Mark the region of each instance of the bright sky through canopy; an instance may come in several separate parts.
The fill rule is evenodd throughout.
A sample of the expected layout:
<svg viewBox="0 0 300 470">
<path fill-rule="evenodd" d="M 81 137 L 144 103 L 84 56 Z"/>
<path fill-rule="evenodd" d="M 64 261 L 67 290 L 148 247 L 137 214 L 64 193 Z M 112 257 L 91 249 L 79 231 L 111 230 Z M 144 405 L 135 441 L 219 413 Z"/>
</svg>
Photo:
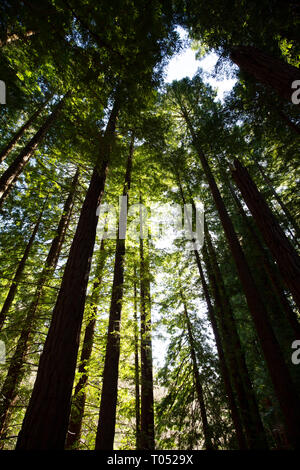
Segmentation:
<svg viewBox="0 0 300 470">
<path fill-rule="evenodd" d="M 213 74 L 215 65 L 218 59 L 218 55 L 212 52 L 207 54 L 200 61 L 195 59 L 196 52 L 189 47 L 184 49 L 178 54 L 171 59 L 166 69 L 166 76 L 165 80 L 168 84 L 174 80 L 179 80 L 186 77 L 192 78 L 196 73 L 199 67 L 208 74 Z M 224 97 L 224 93 L 230 91 L 236 83 L 236 79 L 228 79 L 218 80 L 212 77 L 204 77 L 204 81 L 210 84 L 213 88 L 217 89 L 217 99 L 222 100 Z M 188 36 L 186 32 L 179 26 L 177 30 L 182 40 L 186 40 Z"/>
</svg>

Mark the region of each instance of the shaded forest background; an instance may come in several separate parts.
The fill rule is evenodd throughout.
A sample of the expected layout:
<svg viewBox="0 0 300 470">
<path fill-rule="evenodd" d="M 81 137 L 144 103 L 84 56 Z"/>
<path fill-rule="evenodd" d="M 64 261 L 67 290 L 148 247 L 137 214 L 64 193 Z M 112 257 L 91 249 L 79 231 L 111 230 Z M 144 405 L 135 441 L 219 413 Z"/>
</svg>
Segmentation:
<svg viewBox="0 0 300 470">
<path fill-rule="evenodd" d="M 0 6 L 0 78 L 6 85 L 6 105 L 0 105 L 0 338 L 6 346 L 6 361 L 0 364 L 0 449 L 294 449 L 300 447 L 300 365 L 291 356 L 300 343 L 299 166 L 299 3 L 292 0 L 257 1 L 197 0 L 152 1 L 4 0 Z M 97 228 L 99 203 L 117 206 L 121 195 L 128 197 L 128 206 L 141 203 L 149 209 L 151 204 L 190 204 L 193 209 L 198 199 L 205 205 L 203 249 L 189 250 L 183 238 L 158 249 L 154 237 L 106 239 Z M 187 31 L 198 58 L 212 51 L 219 55 L 215 75 L 237 77 L 237 83 L 221 104 L 200 68 L 194 77 L 166 84 L 164 79 L 167 62 L 185 46 L 178 35 L 178 25 Z M 153 366 L 153 344 L 161 359 Z M 165 339 L 167 348 L 158 349 Z M 119 216 L 127 217 L 123 207 Z"/>
</svg>

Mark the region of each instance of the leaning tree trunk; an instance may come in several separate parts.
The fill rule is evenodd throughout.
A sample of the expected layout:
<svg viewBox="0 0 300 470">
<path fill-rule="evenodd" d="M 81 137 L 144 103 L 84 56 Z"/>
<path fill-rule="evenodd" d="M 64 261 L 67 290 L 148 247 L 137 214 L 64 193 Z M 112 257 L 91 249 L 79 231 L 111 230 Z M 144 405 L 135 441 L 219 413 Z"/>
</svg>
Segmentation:
<svg viewBox="0 0 300 470">
<path fill-rule="evenodd" d="M 225 348 L 228 358 L 233 381 L 237 394 L 245 430 L 250 448 L 267 448 L 267 444 L 264 431 L 247 368 L 244 355 L 242 350 L 232 310 L 226 293 L 224 284 L 207 228 L 206 221 L 204 225 L 206 241 L 210 251 L 212 262 L 208 263 L 208 256 L 206 256 L 206 261 L 207 269 L 214 294 L 219 320 L 221 327 Z M 178 178 L 183 203 L 185 201 L 182 186 Z M 201 265 L 199 255 L 197 250 L 195 250 L 197 264 Z M 192 205 L 195 210 L 194 202 L 192 199 Z M 206 252 L 206 248 L 204 246 L 204 256 Z"/>
<path fill-rule="evenodd" d="M 198 250 L 194 250 L 195 258 L 199 273 L 208 310 L 209 318 L 211 322 L 214 333 L 220 361 L 220 365 L 225 387 L 227 392 L 233 420 L 237 435 L 238 442 L 241 449 L 247 448 L 243 427 L 243 425 L 248 436 L 248 429 L 247 425 L 249 412 L 248 409 L 248 403 L 245 396 L 234 353 L 231 347 L 232 344 L 224 333 L 224 324 L 222 324 L 222 330 L 220 335 L 215 313 L 215 308 L 219 310 L 218 314 L 219 318 L 222 314 L 221 302 L 218 302 L 219 298 L 214 290 L 215 301 L 218 305 L 214 308 L 211 301 L 208 287 L 204 275 Z M 178 171 L 175 169 L 177 175 L 177 179 L 183 204 L 187 203 L 186 202 Z M 238 397 L 238 401 L 236 405 L 233 389 L 235 389 Z M 229 362 L 229 367 L 227 367 L 224 351 Z M 190 232 L 192 230 L 191 221 L 188 219 Z M 237 404 L 239 405 L 241 416 L 238 409 Z M 207 271 L 209 271 L 206 258 Z M 211 275 L 210 280 L 211 283 Z"/>
<path fill-rule="evenodd" d="M 233 62 L 234 62 L 243 70 L 251 75 L 256 81 L 261 83 L 272 89 L 282 98 L 291 102 L 293 92 L 295 91 L 292 87 L 292 83 L 297 80 L 300 80 L 300 70 L 292 65 L 288 64 L 281 60 L 271 56 L 256 48 L 251 46 L 237 46 L 232 48 L 230 56 Z"/>
<path fill-rule="evenodd" d="M 125 236 L 120 239 L 120 220 L 124 220 L 127 215 L 127 209 L 126 205 L 122 204 L 119 217 L 119 231 L 116 243 L 113 283 L 112 290 L 107 337 L 106 349 L 103 374 L 103 379 L 98 423 L 95 446 L 96 450 L 113 450 L 115 432 L 116 412 L 118 392 L 119 359 L 120 355 L 120 329 L 122 306 L 124 276 L 125 248 Z M 132 163 L 134 142 L 134 138 L 132 137 L 127 164 L 123 194 L 127 199 L 130 188 Z M 122 231 L 124 232 L 124 226 Z"/>
<path fill-rule="evenodd" d="M 56 106 L 54 110 L 47 118 L 44 123 L 15 159 L 12 163 L 3 174 L 0 179 L 0 208 L 14 186 L 19 176 L 37 148 L 41 143 L 47 132 L 56 120 L 59 113 L 62 108 L 69 93 L 67 93 L 64 97 Z"/>
<path fill-rule="evenodd" d="M 244 403 L 240 402 L 243 408 L 243 415 L 245 419 L 248 442 L 251 449 L 266 449 L 268 446 L 265 434 L 253 388 L 249 375 L 244 354 L 242 348 L 236 326 L 231 306 L 226 292 L 224 283 L 215 252 L 206 223 L 205 224 L 205 235 L 207 247 L 204 248 L 204 254 L 208 267 L 210 278 L 216 301 L 219 305 L 220 314 L 219 319 L 222 326 L 224 336 L 226 336 L 226 342 L 235 358 L 237 369 L 242 381 Z"/>
<path fill-rule="evenodd" d="M 101 143 L 99 163 L 94 170 L 81 212 L 75 235 L 72 244 L 52 318 L 46 341 L 39 365 L 37 376 L 31 397 L 17 442 L 17 449 L 63 449 L 68 427 L 73 383 L 74 379 L 81 327 L 84 310 L 87 286 L 91 262 L 96 236 L 97 219 L 97 208 L 102 199 L 113 141 L 119 105 L 115 102 Z"/>
<path fill-rule="evenodd" d="M 232 185 L 219 160 L 220 169 L 225 183 L 229 190 L 248 231 L 258 255 L 259 260 L 271 282 L 273 289 L 274 295 L 278 300 L 285 314 L 287 320 L 296 337 L 300 336 L 300 324 L 295 313 L 291 307 L 283 289 L 282 280 L 277 266 L 270 260 L 265 248 L 262 243 L 249 217 L 246 213 L 241 203 L 236 194 Z"/>
<path fill-rule="evenodd" d="M 75 448 L 80 439 L 86 399 L 86 388 L 88 381 L 89 374 L 88 369 L 93 347 L 95 329 L 97 313 L 97 306 L 100 296 L 100 289 L 106 256 L 104 239 L 102 238 L 100 246 L 99 254 L 93 286 L 93 290 L 91 296 L 91 303 L 93 312 L 91 318 L 89 318 L 85 331 L 78 370 L 80 377 L 76 385 L 73 397 L 72 398 L 72 406 L 68 432 L 65 447 L 68 449 Z"/>
<path fill-rule="evenodd" d="M 0 332 L 5 321 L 10 308 L 14 300 L 23 272 L 31 250 L 33 244 L 41 222 L 44 209 L 41 212 L 32 232 L 31 236 L 27 244 L 22 257 L 19 263 L 13 279 L 7 295 L 0 313 Z"/>
<path fill-rule="evenodd" d="M 31 337 L 37 318 L 37 311 L 40 298 L 45 284 L 55 269 L 57 263 L 71 215 L 78 177 L 78 170 L 77 170 L 72 182 L 71 190 L 66 200 L 61 218 L 57 230 L 57 234 L 53 240 L 45 262 L 45 266 L 40 276 L 33 299 L 28 309 L 28 313 L 25 320 L 14 354 L 11 360 L 9 369 L 1 391 L 1 396 L 4 397 L 0 406 L 0 435 L 4 433 L 11 409 L 11 405 L 17 395 L 17 389 L 23 378 L 24 372 L 24 362 L 28 352 L 30 335 Z"/>
<path fill-rule="evenodd" d="M 300 236 L 300 232 L 299 227 L 296 222 L 285 203 L 283 201 L 274 188 L 270 179 L 261 166 L 255 157 L 254 160 L 256 166 L 261 174 L 267 185 L 269 189 L 284 213 L 286 218 L 289 223 L 293 228 L 295 232 L 295 238 L 293 235 L 293 241 L 295 241 L 295 243 L 299 244 Z"/>
<path fill-rule="evenodd" d="M 150 286 L 149 255 L 145 253 L 143 238 L 141 236 L 140 241 L 140 299 L 141 349 L 141 433 L 140 437 L 141 443 L 141 449 L 146 450 L 153 450 L 155 447 L 154 424 L 154 407 L 153 384 L 152 348 L 151 329 L 151 309 Z"/>
<path fill-rule="evenodd" d="M 246 449 L 247 447 L 243 427 L 235 399 L 233 389 L 235 385 L 231 383 L 232 381 L 231 375 L 229 372 L 230 368 L 227 367 L 221 336 L 219 332 L 219 327 L 217 323 L 215 312 L 210 296 L 209 290 L 204 275 L 198 250 L 194 250 L 194 254 L 200 277 L 203 291 L 208 311 L 209 318 L 213 330 L 219 358 L 221 372 L 229 404 L 232 419 L 236 433 L 238 444 L 240 449 Z M 177 179 L 183 204 L 186 203 L 179 174 L 176 168 L 175 169 Z M 189 228 L 192 232 L 191 222 L 189 220 Z M 230 370 L 234 370 L 233 366 Z"/>
<path fill-rule="evenodd" d="M 259 229 L 264 239 L 279 267 L 282 277 L 293 296 L 296 305 L 300 308 L 300 259 L 296 251 L 290 243 L 267 204 L 263 196 L 262 196 L 247 170 L 239 161 L 235 159 L 232 174 L 235 181 L 240 190 L 243 197 L 256 222 Z"/>
<path fill-rule="evenodd" d="M 15 147 L 17 143 L 28 129 L 29 129 L 37 118 L 42 112 L 52 97 L 50 95 L 49 98 L 38 108 L 15 134 L 5 147 L 3 149 L 0 153 L 0 163 L 1 163 L 5 160 L 8 155 Z"/>
<path fill-rule="evenodd" d="M 199 272 L 204 295 L 207 305 L 209 318 L 211 323 L 215 339 L 220 363 L 220 367 L 225 389 L 228 399 L 232 419 L 236 433 L 239 449 L 244 450 L 247 448 L 246 440 L 244 434 L 243 426 L 235 398 L 233 389 L 235 385 L 231 383 L 231 377 L 226 362 L 222 340 L 216 318 L 214 308 L 212 304 L 208 288 L 200 261 L 199 253 L 195 250 L 196 262 Z"/>
<path fill-rule="evenodd" d="M 206 408 L 202 386 L 198 367 L 196 354 L 195 347 L 195 343 L 192 331 L 191 322 L 188 313 L 187 308 L 186 301 L 181 290 L 180 293 L 184 309 L 184 313 L 186 321 L 188 335 L 188 339 L 190 351 L 193 367 L 193 371 L 195 380 L 196 390 L 200 411 L 202 423 L 205 445 L 206 450 L 213 450 L 214 448 L 212 440 L 212 435 L 209 423 L 208 422 Z"/>
<path fill-rule="evenodd" d="M 268 316 L 262 299 L 257 289 L 243 251 L 240 244 L 218 188 L 208 162 L 193 128 L 189 117 L 183 105 L 181 103 L 181 109 L 193 139 L 193 144 L 198 154 L 218 212 L 237 270 L 246 298 L 262 348 L 278 400 L 283 414 L 290 443 L 293 447 L 297 446 L 300 440 L 300 429 L 298 424 L 300 419 L 300 411 L 298 397 L 291 379 L 289 371 L 284 359 L 276 338 L 268 320 Z"/>
</svg>

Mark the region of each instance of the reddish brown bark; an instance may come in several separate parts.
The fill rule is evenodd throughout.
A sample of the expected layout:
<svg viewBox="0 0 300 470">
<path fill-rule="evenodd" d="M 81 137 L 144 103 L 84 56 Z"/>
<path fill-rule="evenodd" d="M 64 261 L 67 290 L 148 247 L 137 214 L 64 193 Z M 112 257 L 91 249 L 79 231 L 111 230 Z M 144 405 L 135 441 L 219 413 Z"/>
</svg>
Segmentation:
<svg viewBox="0 0 300 470">
<path fill-rule="evenodd" d="M 0 434 L 4 432 L 9 415 L 11 411 L 11 405 L 17 395 L 18 387 L 23 379 L 24 371 L 24 363 L 29 347 L 29 341 L 33 331 L 37 318 L 37 311 L 40 298 L 46 281 L 51 275 L 55 269 L 65 236 L 68 224 L 70 220 L 78 177 L 78 170 L 73 179 L 70 192 L 64 206 L 63 212 L 58 225 L 57 234 L 53 240 L 45 262 L 44 268 L 40 276 L 36 290 L 31 303 L 29 307 L 15 351 L 10 363 L 9 369 L 1 391 L 1 395 L 3 399 L 0 406 Z"/>
<path fill-rule="evenodd" d="M 0 179 L 0 207 L 2 206 L 4 201 L 14 186 L 19 176 L 37 148 L 40 144 L 45 136 L 47 132 L 57 118 L 58 114 L 62 108 L 68 95 L 68 92 L 63 99 L 58 103 L 54 110 L 47 118 L 44 123 L 36 133 L 32 139 L 26 145 L 23 149 L 3 174 Z"/>
<path fill-rule="evenodd" d="M 22 257 L 19 263 L 13 279 L 8 293 L 0 313 L 0 332 L 2 328 L 10 308 L 14 300 L 21 278 L 33 244 L 41 222 L 42 218 L 43 210 L 42 210 L 38 219 L 35 225 L 30 238 L 27 244 Z"/>
<path fill-rule="evenodd" d="M 125 239 L 118 236 L 116 243 L 116 247 L 114 269 L 114 274 L 112 290 L 106 348 L 103 376 L 98 426 L 97 430 L 95 448 L 97 450 L 112 450 L 114 442 L 118 388 L 118 378 L 120 347 L 120 329 L 122 306 L 124 275 Z M 130 188 L 133 150 L 134 138 L 132 138 L 127 164 L 123 196 L 127 196 Z M 127 216 L 127 207 L 121 207 L 120 220 Z"/>
<path fill-rule="evenodd" d="M 184 313 L 186 321 L 190 351 L 193 366 L 193 370 L 195 381 L 196 390 L 200 411 L 202 423 L 205 445 L 206 450 L 213 450 L 214 448 L 212 440 L 212 435 L 209 423 L 208 422 L 205 402 L 204 398 L 203 389 L 200 377 L 197 361 L 194 338 L 193 336 L 191 324 L 187 309 L 186 301 L 184 298 L 182 291 L 180 293 L 184 309 Z"/>
<path fill-rule="evenodd" d="M 291 102 L 293 92 L 295 91 L 292 87 L 293 82 L 300 79 L 300 73 L 299 69 L 276 58 L 271 56 L 256 48 L 251 46 L 238 46 L 232 49 L 230 57 L 240 68 L 250 74 L 259 82 L 271 88 L 282 98 Z"/>
<path fill-rule="evenodd" d="M 228 298 L 214 248 L 212 244 L 209 232 L 205 223 L 205 234 L 206 244 L 203 251 L 212 288 L 218 312 L 218 317 L 222 330 L 223 337 L 226 344 L 226 349 L 228 353 L 228 357 L 232 372 L 242 415 L 249 448 L 252 449 L 267 449 L 268 446 L 256 399 L 251 381 L 249 375 L 244 354 L 236 326 L 234 317 L 230 302 Z"/>
<path fill-rule="evenodd" d="M 51 98 L 51 95 L 29 118 L 14 135 L 12 138 L 0 153 L 0 163 L 1 163 L 5 160 L 9 153 L 13 150 L 17 143 L 24 134 L 32 125 L 39 115 L 40 115 Z"/>
<path fill-rule="evenodd" d="M 86 388 L 89 376 L 88 369 L 93 347 L 95 326 L 96 324 L 97 306 L 100 296 L 100 290 L 104 265 L 106 257 L 104 239 L 102 239 L 100 247 L 98 265 L 96 269 L 95 278 L 93 285 L 93 291 L 91 297 L 91 304 L 93 307 L 93 315 L 88 321 L 85 331 L 78 370 L 80 377 L 76 385 L 72 400 L 72 406 L 68 432 L 65 447 L 68 449 L 75 448 L 81 436 L 81 431 L 86 399 Z"/>
<path fill-rule="evenodd" d="M 219 160 L 222 176 L 226 182 L 226 186 L 228 187 L 240 214 L 241 215 L 248 230 L 256 251 L 258 254 L 258 258 L 261 265 L 264 269 L 273 287 L 273 291 L 274 295 L 278 300 L 293 331 L 294 331 L 295 337 L 300 337 L 300 324 L 295 313 L 291 307 L 287 298 L 284 292 L 282 279 L 278 271 L 278 267 L 270 261 L 268 254 L 255 230 L 252 222 L 247 214 L 238 198 L 230 181 L 223 169 L 220 161 Z"/>
<path fill-rule="evenodd" d="M 238 160 L 235 160 L 232 172 L 233 177 L 247 205 L 253 216 L 262 235 L 274 258 L 278 264 L 282 277 L 292 294 L 296 304 L 300 309 L 300 259 L 296 251 L 290 243 L 277 221 L 262 195 L 246 169 Z"/>
<path fill-rule="evenodd" d="M 180 103 L 182 114 L 185 119 L 193 139 L 193 144 L 197 152 L 218 211 L 219 215 L 237 270 L 250 312 L 252 316 L 274 387 L 285 421 L 287 432 L 291 445 L 296 447 L 300 440 L 300 429 L 298 425 L 300 418 L 300 411 L 298 399 L 296 391 L 291 379 L 289 371 L 276 338 L 268 320 L 268 316 L 262 299 L 256 286 L 251 273 L 242 249 L 216 183 L 205 155 L 201 148 L 201 145 L 194 130 L 187 112 L 182 103 Z"/>
<path fill-rule="evenodd" d="M 71 403 L 71 399 L 81 327 L 85 303 L 86 292 L 91 260 L 95 243 L 96 229 L 98 218 L 96 212 L 103 195 L 118 111 L 118 103 L 115 103 L 108 122 L 104 136 L 101 142 L 99 162 L 92 175 L 68 258 L 46 341 L 40 361 L 36 380 L 17 443 L 17 449 L 63 449 L 67 432 Z"/>
</svg>

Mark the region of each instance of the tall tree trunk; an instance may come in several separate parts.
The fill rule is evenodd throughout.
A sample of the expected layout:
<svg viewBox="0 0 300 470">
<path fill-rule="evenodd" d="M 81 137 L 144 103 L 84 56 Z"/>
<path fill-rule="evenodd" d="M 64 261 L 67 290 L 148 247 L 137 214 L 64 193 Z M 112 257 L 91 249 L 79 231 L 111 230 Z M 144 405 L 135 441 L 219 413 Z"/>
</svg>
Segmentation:
<svg viewBox="0 0 300 470">
<path fill-rule="evenodd" d="M 58 103 L 53 111 L 47 118 L 44 123 L 15 159 L 3 174 L 0 179 L 0 208 L 10 192 L 14 186 L 19 176 L 37 148 L 41 143 L 47 132 L 55 121 L 56 121 L 58 114 L 62 108 L 69 93 L 67 93 L 62 100 Z"/>
<path fill-rule="evenodd" d="M 141 443 L 140 442 L 141 427 L 140 396 L 140 382 L 139 359 L 139 340 L 138 342 L 139 334 L 139 330 L 137 310 L 137 278 L 136 265 L 134 265 L 134 344 L 135 366 L 135 407 L 136 429 L 136 450 L 140 450 Z"/>
<path fill-rule="evenodd" d="M 97 450 L 112 450 L 114 442 L 118 388 L 118 380 L 120 349 L 120 329 L 122 305 L 124 277 L 125 245 L 125 233 L 124 238 L 120 238 L 120 230 L 121 226 L 120 221 L 125 219 L 127 215 L 127 208 L 122 203 L 119 219 L 119 232 L 116 244 L 113 285 L 112 291 L 107 338 L 102 387 L 98 426 L 97 430 L 95 448 Z M 123 194 L 128 200 L 128 193 L 130 188 L 132 163 L 134 144 L 134 137 L 132 136 L 127 164 Z"/>
<path fill-rule="evenodd" d="M 251 382 L 249 376 L 245 360 L 230 303 L 228 299 L 224 284 L 207 227 L 206 221 L 204 225 L 205 231 L 205 236 L 212 260 L 210 264 L 205 246 L 203 250 L 206 262 L 208 272 L 213 291 L 225 346 L 225 350 L 229 360 L 229 364 L 232 374 L 232 378 L 238 397 L 245 430 L 250 448 L 267 448 L 267 444 L 263 427 L 260 417 Z M 197 250 L 195 250 L 197 264 L 201 266 L 200 258 Z M 180 189 L 183 201 L 185 201 L 182 186 L 179 180 Z M 193 208 L 196 209 L 193 199 L 192 201 Z"/>
<path fill-rule="evenodd" d="M 290 243 L 264 199 L 254 182 L 251 178 L 247 170 L 239 161 L 235 159 L 232 174 L 235 181 L 240 190 L 243 197 L 256 222 L 259 229 L 264 239 L 279 267 L 282 277 L 292 294 L 296 304 L 300 310 L 300 259 L 296 251 Z"/>
<path fill-rule="evenodd" d="M 17 449 L 63 449 L 68 427 L 72 392 L 81 327 L 84 310 L 86 293 L 91 261 L 95 242 L 98 217 L 96 213 L 98 206 L 102 199 L 114 135 L 117 116 L 119 108 L 117 100 L 112 110 L 100 148 L 99 163 L 94 170 L 81 212 L 75 235 L 71 247 L 47 337 L 39 365 L 37 376 L 31 397 L 17 442 Z"/>
<path fill-rule="evenodd" d="M 234 388 L 234 382 L 232 385 L 229 370 L 226 363 L 223 345 L 216 318 L 214 309 L 211 301 L 208 287 L 205 278 L 201 264 L 199 253 L 195 250 L 196 258 L 196 262 L 199 272 L 204 295 L 208 310 L 209 317 L 213 330 L 218 353 L 220 364 L 220 368 L 229 404 L 232 419 L 236 433 L 239 449 L 244 450 L 247 448 L 246 440 L 244 434 L 243 426 L 240 417 L 238 408 L 236 404 L 233 388 Z"/>
<path fill-rule="evenodd" d="M 207 253 L 204 247 L 204 251 L 212 286 L 215 296 L 216 302 L 219 306 L 220 313 L 219 318 L 227 344 L 230 349 L 230 354 L 234 355 L 237 371 L 241 379 L 243 390 L 242 399 L 240 400 L 244 418 L 249 447 L 253 449 L 266 449 L 268 446 L 253 388 L 249 375 L 244 354 L 242 348 L 236 326 L 231 306 L 226 292 L 224 283 L 217 260 L 215 251 L 206 224 L 205 225 L 205 236 L 207 247 Z"/>
<path fill-rule="evenodd" d="M 267 186 L 270 190 L 275 199 L 281 208 L 285 215 L 287 220 L 295 232 L 295 238 L 292 234 L 293 238 L 293 241 L 297 244 L 299 244 L 300 234 L 299 226 L 297 224 L 294 218 L 286 205 L 282 200 L 275 190 L 270 179 L 263 169 L 261 165 L 259 163 L 256 158 L 254 158 L 255 164 L 262 176 Z"/>
<path fill-rule="evenodd" d="M 88 321 L 85 331 L 78 370 L 80 377 L 76 385 L 72 400 L 72 405 L 68 432 L 65 447 L 68 449 L 75 448 L 80 439 L 86 399 L 86 388 L 88 381 L 89 374 L 88 369 L 92 352 L 97 313 L 97 306 L 100 296 L 100 288 L 102 280 L 103 270 L 106 256 L 104 239 L 102 237 L 99 253 L 99 258 L 97 264 L 95 276 L 95 280 L 93 284 L 93 290 L 91 296 L 91 303 L 93 311 L 92 317 Z"/>
<path fill-rule="evenodd" d="M 200 409 L 203 430 L 205 445 L 206 450 L 213 450 L 214 448 L 212 440 L 212 435 L 210 427 L 208 422 L 205 402 L 204 397 L 203 390 L 198 367 L 196 354 L 195 347 L 195 343 L 192 331 L 191 323 L 187 309 L 186 300 L 181 289 L 180 294 L 184 309 L 184 313 L 186 321 L 190 351 L 193 367 L 196 389 L 197 396 Z"/>
<path fill-rule="evenodd" d="M 252 221 L 245 211 L 235 192 L 233 187 L 219 160 L 219 164 L 222 175 L 222 177 L 226 183 L 226 187 L 228 187 L 234 201 L 243 220 L 258 254 L 261 266 L 263 266 L 267 276 L 268 276 L 273 287 L 274 296 L 277 298 L 295 335 L 295 337 L 300 337 L 300 324 L 295 313 L 291 307 L 286 297 L 283 289 L 281 276 L 276 265 L 270 261 L 269 257 L 260 239 L 253 226 Z"/>
<path fill-rule="evenodd" d="M 154 424 L 154 407 L 153 384 L 152 348 L 151 329 L 151 308 L 150 287 L 149 254 L 145 252 L 143 238 L 140 237 L 140 298 L 141 320 L 141 449 L 146 450 L 153 450 L 155 447 Z"/>
<path fill-rule="evenodd" d="M 41 105 L 39 107 L 29 118 L 20 128 L 14 135 L 12 138 L 0 153 L 0 164 L 5 160 L 8 155 L 15 147 L 17 143 L 24 134 L 32 125 L 37 118 L 42 112 L 52 97 L 50 95 L 49 98 L 45 100 L 45 102 Z"/>
<path fill-rule="evenodd" d="M 251 313 L 268 367 L 274 387 L 285 421 L 286 428 L 290 443 L 292 446 L 296 447 L 300 440 L 300 431 L 298 423 L 300 419 L 300 412 L 298 398 L 287 367 L 278 343 L 276 339 L 273 331 L 269 323 L 267 314 L 262 300 L 257 289 L 242 249 L 214 178 L 207 160 L 192 126 L 188 115 L 183 105 L 181 104 L 182 112 L 192 136 L 194 145 L 199 157 L 216 206 L 219 214 L 230 249 L 236 265 L 237 270 L 246 298 L 250 313 Z"/>
<path fill-rule="evenodd" d="M 271 88 L 282 98 L 291 102 L 292 93 L 293 93 L 292 83 L 296 80 L 300 80 L 300 73 L 299 69 L 276 58 L 271 56 L 256 48 L 251 46 L 237 46 L 232 49 L 230 56 L 233 61 L 243 70 L 250 74 L 257 81 Z"/>
<path fill-rule="evenodd" d="M 46 259 L 44 268 L 39 278 L 36 290 L 26 316 L 20 337 L 17 344 L 16 349 L 10 363 L 9 369 L 1 391 L 1 396 L 4 397 L 0 406 L 0 433 L 4 433 L 9 415 L 11 410 L 11 405 L 17 394 L 17 389 L 23 378 L 24 372 L 23 368 L 25 359 L 28 352 L 29 344 L 29 340 L 35 326 L 37 318 L 37 311 L 40 298 L 45 284 L 55 269 L 57 263 L 71 215 L 78 177 L 78 170 L 77 170 L 72 182 L 71 190 L 65 203 L 63 211 L 57 230 L 57 234 L 53 240 Z"/>
<path fill-rule="evenodd" d="M 41 211 L 25 249 L 22 257 L 19 263 L 13 279 L 7 295 L 0 313 L 0 331 L 1 331 L 10 308 L 14 300 L 24 269 L 32 247 L 41 222 L 44 209 L 44 207 Z"/>
<path fill-rule="evenodd" d="M 232 417 L 235 428 L 240 449 L 245 449 L 247 448 L 242 421 L 247 424 L 247 420 L 244 415 L 244 409 L 247 409 L 247 403 L 239 374 L 234 352 L 230 349 L 231 341 L 226 343 L 227 337 L 222 330 L 222 339 L 219 331 L 219 327 L 216 318 L 215 309 L 219 309 L 219 318 L 222 314 L 221 302 L 214 308 L 212 304 L 208 287 L 204 275 L 198 250 L 194 250 L 195 259 L 197 265 L 208 310 L 209 318 L 213 329 L 219 356 L 221 372 L 223 377 L 225 387 L 229 402 Z M 178 171 L 175 168 L 175 170 L 183 204 L 187 203 L 186 202 Z M 242 416 L 240 416 L 235 399 L 233 389 L 235 389 L 238 395 L 239 405 L 242 412 Z M 229 367 L 227 367 L 224 350 L 229 361 Z M 214 291 L 215 297 L 215 303 L 219 298 Z M 191 222 L 189 220 L 189 227 L 192 232 Z M 247 417 L 249 413 L 246 411 Z"/>
</svg>

